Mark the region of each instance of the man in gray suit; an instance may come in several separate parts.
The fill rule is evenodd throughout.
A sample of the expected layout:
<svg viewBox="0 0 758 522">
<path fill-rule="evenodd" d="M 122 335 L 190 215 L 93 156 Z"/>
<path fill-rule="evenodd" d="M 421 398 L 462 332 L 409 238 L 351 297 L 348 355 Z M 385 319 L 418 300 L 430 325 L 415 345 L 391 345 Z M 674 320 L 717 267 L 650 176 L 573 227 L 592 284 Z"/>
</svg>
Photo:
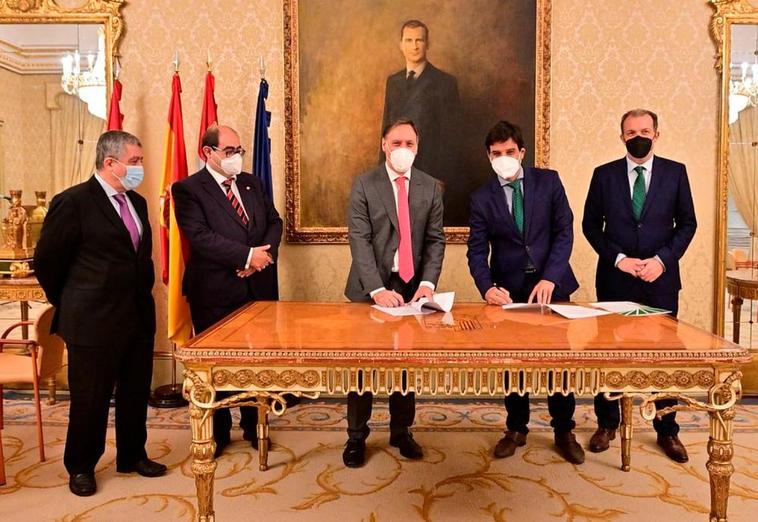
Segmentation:
<svg viewBox="0 0 758 522">
<path fill-rule="evenodd" d="M 424 297 L 431 298 L 441 271 L 445 245 L 441 186 L 437 180 L 412 166 L 418 149 L 418 132 L 413 120 L 401 119 L 389 123 L 383 131 L 382 149 L 387 159 L 384 164 L 359 176 L 353 184 L 348 208 L 348 234 L 352 258 L 345 294 L 352 302 L 374 302 L 382 306 L 394 307 Z M 350 392 L 348 396 L 348 438 L 342 460 L 349 467 L 360 467 L 365 462 L 365 441 L 370 431 L 367 425 L 372 410 L 372 394 Z M 397 447 L 405 458 L 416 459 L 423 458 L 422 448 L 413 440 L 410 430 L 415 414 L 414 393 L 390 395 L 390 445 Z"/>
</svg>

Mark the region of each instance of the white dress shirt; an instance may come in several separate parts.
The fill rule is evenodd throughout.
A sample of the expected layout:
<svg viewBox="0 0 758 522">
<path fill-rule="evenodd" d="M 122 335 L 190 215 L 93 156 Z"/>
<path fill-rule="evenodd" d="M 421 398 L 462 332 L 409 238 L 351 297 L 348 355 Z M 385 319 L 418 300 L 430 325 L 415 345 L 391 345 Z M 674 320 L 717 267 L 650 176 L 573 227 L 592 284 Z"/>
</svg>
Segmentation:
<svg viewBox="0 0 758 522">
<path fill-rule="evenodd" d="M 643 163 L 639 164 L 633 161 L 626 155 L 626 160 L 629 184 L 630 188 L 630 199 L 633 199 L 634 185 L 639 174 L 635 170 L 638 166 L 642 166 L 645 169 L 643 174 L 645 185 L 645 190 L 646 196 L 649 189 L 652 173 L 653 156 Z M 618 253 L 615 264 L 616 267 L 624 258 L 628 257 L 623 253 Z M 662 266 L 665 272 L 666 268 L 665 265 L 658 255 L 654 256 L 654 257 Z"/>
<path fill-rule="evenodd" d="M 422 74 L 426 67 L 427 62 L 425 60 L 424 62 L 412 68 L 408 68 L 406 64 L 406 81 L 408 78 L 408 74 L 409 76 L 410 71 L 414 71 L 414 80 L 418 79 L 421 74 Z"/>
<path fill-rule="evenodd" d="M 223 184 L 228 178 L 213 169 L 210 165 L 206 163 L 205 167 L 217 183 L 220 189 L 226 198 L 227 195 L 226 187 Z M 241 196 L 236 183 L 236 177 L 232 177 L 231 191 L 237 199 L 240 207 L 248 220 L 249 222 L 249 215 L 243 204 Z M 250 268 L 251 263 L 254 251 L 254 248 L 250 248 L 244 269 L 246 270 Z"/>
<path fill-rule="evenodd" d="M 385 168 L 388 174 L 393 191 L 396 209 L 396 214 L 398 209 L 398 189 L 396 179 L 402 176 L 394 171 L 386 161 L 385 163 Z M 396 274 L 399 270 L 399 255 L 396 249 L 393 259 L 393 265 L 391 271 Z M 406 195 L 409 195 L 410 182 L 412 168 L 402 175 L 406 178 L 405 184 L 406 188 Z M 435 285 L 428 281 L 421 281 L 419 285 L 429 287 L 433 292 L 435 288 Z M 370 292 L 369 295 L 373 298 L 376 293 L 386 289 L 385 287 L 380 287 Z"/>
<path fill-rule="evenodd" d="M 108 184 L 97 172 L 94 175 L 96 179 L 102 187 L 108 197 L 109 201 L 114 207 L 118 215 L 121 217 L 121 212 L 119 202 L 113 197 L 116 195 L 121 193 Z M 129 210 L 137 226 L 140 238 L 142 237 L 143 231 L 143 227 L 140 219 L 127 193 L 123 192 Z"/>
<path fill-rule="evenodd" d="M 523 167 L 520 167 L 519 171 L 516 176 L 516 177 L 510 180 L 503 178 L 498 175 L 498 179 L 503 189 L 506 199 L 507 206 L 510 213 L 512 214 L 513 187 L 507 185 L 517 180 L 522 180 L 521 187 L 522 198 L 524 194 L 524 185 L 523 181 L 524 175 Z"/>
</svg>

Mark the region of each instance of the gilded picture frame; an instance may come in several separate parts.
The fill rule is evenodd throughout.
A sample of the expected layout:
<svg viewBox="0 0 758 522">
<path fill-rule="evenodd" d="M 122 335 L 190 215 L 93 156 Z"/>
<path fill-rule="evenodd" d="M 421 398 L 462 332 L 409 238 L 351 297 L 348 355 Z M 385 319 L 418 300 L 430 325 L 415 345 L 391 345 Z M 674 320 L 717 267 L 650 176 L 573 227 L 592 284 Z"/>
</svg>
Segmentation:
<svg viewBox="0 0 758 522">
<path fill-rule="evenodd" d="M 403 20 L 420 19 L 428 26 L 428 60 L 457 78 L 463 126 L 456 130 L 461 149 L 446 198 L 446 237 L 449 243 L 464 243 L 468 237 L 467 217 L 469 192 L 491 174 L 484 145 L 485 134 L 492 124 L 506 118 L 523 127 L 527 154 L 525 163 L 548 167 L 550 152 L 550 96 L 551 0 L 483 0 L 446 2 L 443 9 L 430 0 L 409 0 L 389 10 L 386 3 L 362 0 L 284 0 L 286 240 L 293 243 L 347 244 L 346 211 L 351 179 L 381 162 L 382 96 L 387 105 L 390 75 L 404 66 L 399 46 Z M 419 149 L 429 142 L 429 134 L 420 128 Z M 466 179 L 464 189 L 452 184 Z M 458 213 L 448 224 L 449 213 Z"/>
</svg>

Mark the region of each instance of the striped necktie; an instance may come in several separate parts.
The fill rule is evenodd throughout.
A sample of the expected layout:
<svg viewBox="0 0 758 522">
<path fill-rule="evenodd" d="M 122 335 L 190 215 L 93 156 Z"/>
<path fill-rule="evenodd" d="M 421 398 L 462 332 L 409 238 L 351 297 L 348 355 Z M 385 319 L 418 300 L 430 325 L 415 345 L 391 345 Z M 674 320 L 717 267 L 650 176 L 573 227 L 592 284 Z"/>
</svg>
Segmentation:
<svg viewBox="0 0 758 522">
<path fill-rule="evenodd" d="M 237 215 L 241 221 L 243 225 L 248 226 L 248 219 L 239 201 L 232 190 L 233 178 L 229 178 L 222 182 L 226 192 L 226 197 L 229 202 Z"/>
</svg>

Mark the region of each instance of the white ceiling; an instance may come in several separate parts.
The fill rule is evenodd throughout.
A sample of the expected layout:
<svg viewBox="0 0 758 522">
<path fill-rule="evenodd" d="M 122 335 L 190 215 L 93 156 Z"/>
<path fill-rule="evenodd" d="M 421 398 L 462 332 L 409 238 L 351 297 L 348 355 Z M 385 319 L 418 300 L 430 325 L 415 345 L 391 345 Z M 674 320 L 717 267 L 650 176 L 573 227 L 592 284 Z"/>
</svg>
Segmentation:
<svg viewBox="0 0 758 522">
<path fill-rule="evenodd" d="M 65 54 L 78 48 L 83 57 L 97 51 L 98 30 L 101 24 L 0 24 L 0 67 L 7 69 L 20 74 L 54 74 L 61 73 L 61 59 Z"/>
</svg>

